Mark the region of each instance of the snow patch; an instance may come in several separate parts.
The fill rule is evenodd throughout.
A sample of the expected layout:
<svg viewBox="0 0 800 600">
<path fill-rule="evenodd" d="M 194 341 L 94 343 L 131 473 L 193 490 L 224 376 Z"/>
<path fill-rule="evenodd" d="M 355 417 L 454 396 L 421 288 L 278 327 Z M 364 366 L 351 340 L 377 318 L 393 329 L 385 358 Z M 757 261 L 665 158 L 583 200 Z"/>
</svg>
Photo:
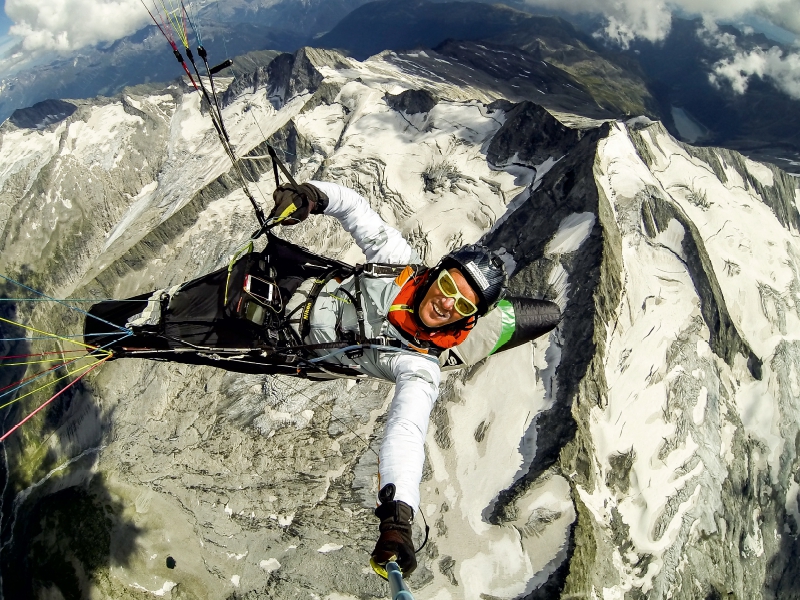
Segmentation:
<svg viewBox="0 0 800 600">
<path fill-rule="evenodd" d="M 327 543 L 320 547 L 316 552 L 323 553 L 328 553 L 332 552 L 337 551 L 343 548 L 343 544 Z"/>
<path fill-rule="evenodd" d="M 109 249 L 114 242 L 129 228 L 148 207 L 152 198 L 152 193 L 158 188 L 158 183 L 154 181 L 143 187 L 134 199 L 132 204 L 128 211 L 110 233 L 103 247 L 103 252 Z"/>
<path fill-rule="evenodd" d="M 743 382 L 736 395 L 736 405 L 738 413 L 747 432 L 763 441 L 771 451 L 770 462 L 774 469 L 779 469 L 780 453 L 783 447 L 784 442 L 780 435 L 780 431 L 775 421 L 780 415 L 775 412 L 776 402 L 769 389 L 767 378 L 761 381 Z"/>
<path fill-rule="evenodd" d="M 559 228 L 553 238 L 548 244 L 545 250 L 545 254 L 549 255 L 570 253 L 578 250 L 583 243 L 589 236 L 595 224 L 596 218 L 595 214 L 591 212 L 575 213 L 564 218 L 559 225 Z"/>
<path fill-rule="evenodd" d="M 88 168 L 99 166 L 106 171 L 110 171 L 119 164 L 124 155 L 126 149 L 130 146 L 129 141 L 132 134 L 145 124 L 142 118 L 127 113 L 120 102 L 108 105 L 92 108 L 86 121 L 75 121 L 70 124 L 62 146 L 61 155 L 78 161 Z"/>
<path fill-rule="evenodd" d="M 281 567 L 280 562 L 274 558 L 270 558 L 265 560 L 260 561 L 259 565 L 261 569 L 265 570 L 268 573 L 274 572 Z"/>
<path fill-rule="evenodd" d="M 683 248 L 683 242 L 685 235 L 685 231 L 682 225 L 675 219 L 670 219 L 667 228 L 655 237 L 654 242 L 663 246 L 670 250 L 683 261 L 688 260 Z"/>
<path fill-rule="evenodd" d="M 562 312 L 565 310 L 568 300 L 568 296 L 570 287 L 569 282 L 569 274 L 560 263 L 556 263 L 548 276 L 548 284 L 555 293 L 555 298 L 550 299 L 558 305 Z"/>
<path fill-rule="evenodd" d="M 174 589 L 178 584 L 174 582 L 168 581 L 162 585 L 162 587 L 156 590 L 151 590 L 141 585 L 136 583 L 130 584 L 132 588 L 149 593 L 157 597 L 164 597 Z"/>
<path fill-rule="evenodd" d="M 637 116 L 626 121 L 625 124 L 629 127 L 634 127 L 640 125 L 647 126 L 652 124 L 656 122 L 645 116 Z"/>
<path fill-rule="evenodd" d="M 767 166 L 763 164 L 744 157 L 744 159 L 748 172 L 760 182 L 763 186 L 772 187 L 774 184 L 774 175 L 771 169 Z"/>
</svg>

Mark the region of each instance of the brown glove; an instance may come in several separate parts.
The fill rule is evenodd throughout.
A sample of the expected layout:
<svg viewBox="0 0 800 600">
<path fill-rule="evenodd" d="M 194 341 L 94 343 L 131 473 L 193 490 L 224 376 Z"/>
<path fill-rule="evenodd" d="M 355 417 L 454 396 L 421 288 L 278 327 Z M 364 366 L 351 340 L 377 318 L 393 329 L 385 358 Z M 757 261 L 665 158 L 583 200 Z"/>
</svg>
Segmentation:
<svg viewBox="0 0 800 600">
<path fill-rule="evenodd" d="M 416 569 L 417 565 L 411 533 L 411 524 L 413 520 L 413 510 L 405 502 L 392 500 L 384 502 L 375 509 L 375 515 L 382 520 L 379 527 L 381 533 L 371 556 L 375 563 L 382 566 L 393 560 L 397 563 L 405 578 Z"/>
<path fill-rule="evenodd" d="M 270 219 L 274 219 L 276 223 L 284 226 L 296 224 L 306 219 L 309 214 L 319 214 L 323 213 L 328 203 L 328 197 L 320 190 L 308 182 L 297 187 L 285 185 L 278 187 L 273 194 L 275 206 L 269 216 Z"/>
</svg>

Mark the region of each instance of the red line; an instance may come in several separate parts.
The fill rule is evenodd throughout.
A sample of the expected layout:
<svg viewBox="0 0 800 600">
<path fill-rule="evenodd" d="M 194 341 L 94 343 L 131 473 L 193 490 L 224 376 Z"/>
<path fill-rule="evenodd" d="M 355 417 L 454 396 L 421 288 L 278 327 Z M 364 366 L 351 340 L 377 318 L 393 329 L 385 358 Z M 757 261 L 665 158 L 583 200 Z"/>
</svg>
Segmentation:
<svg viewBox="0 0 800 600">
<path fill-rule="evenodd" d="M 2 442 L 10 436 L 15 431 L 53 401 L 55 399 L 81 380 L 85 376 L 108 360 L 107 358 L 94 365 L 65 387 L 60 391 L 54 395 L 26 417 L 0 438 L 0 442 Z"/>
<path fill-rule="evenodd" d="M 60 365 L 56 365 L 44 371 L 35 374 L 27 378 L 18 381 L 4 387 L 0 389 L 0 393 L 10 388 L 17 386 L 42 375 L 45 373 L 55 370 L 68 364 L 66 363 Z"/>
<path fill-rule="evenodd" d="M 189 71 L 185 61 L 182 61 L 182 65 L 185 71 L 192 83 L 196 91 L 200 92 L 198 86 L 195 82 L 190 72 Z"/>
<path fill-rule="evenodd" d="M 156 21 L 155 17 L 146 5 L 143 0 L 141 0 L 148 13 L 161 32 L 168 41 L 174 52 L 178 52 L 177 45 L 171 35 L 167 33 L 168 27 L 164 21 L 163 16 L 156 6 L 156 12 L 158 13 L 164 27 Z M 196 91 L 199 91 L 198 86 L 184 61 L 182 59 L 181 64 L 189 78 Z M 185 23 L 184 28 L 185 30 Z"/>
<path fill-rule="evenodd" d="M 161 24 L 157 21 L 143 0 L 140 0 L 145 8 L 153 21 L 164 36 L 173 48 L 173 49 L 177 49 L 170 35 L 163 29 Z M 161 18 L 161 15 L 156 6 L 156 10 Z M 163 24 L 163 18 L 162 21 Z"/>
<path fill-rule="evenodd" d="M 184 35 L 185 38 L 188 42 L 188 34 L 186 24 L 187 18 L 186 14 L 186 10 L 182 0 L 181 0 L 182 12 L 182 19 L 183 23 Z"/>
</svg>

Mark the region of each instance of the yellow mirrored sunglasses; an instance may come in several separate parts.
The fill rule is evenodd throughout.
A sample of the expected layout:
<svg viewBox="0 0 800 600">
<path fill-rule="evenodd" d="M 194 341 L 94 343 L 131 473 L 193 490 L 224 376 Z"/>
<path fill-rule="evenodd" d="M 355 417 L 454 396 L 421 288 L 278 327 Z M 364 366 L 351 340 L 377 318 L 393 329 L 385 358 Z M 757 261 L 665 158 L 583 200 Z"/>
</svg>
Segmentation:
<svg viewBox="0 0 800 600">
<path fill-rule="evenodd" d="M 463 317 L 468 317 L 478 312 L 478 307 L 461 293 L 455 281 L 447 269 L 443 269 L 439 274 L 437 280 L 437 284 L 441 292 L 447 297 L 455 299 L 454 309 Z"/>
</svg>

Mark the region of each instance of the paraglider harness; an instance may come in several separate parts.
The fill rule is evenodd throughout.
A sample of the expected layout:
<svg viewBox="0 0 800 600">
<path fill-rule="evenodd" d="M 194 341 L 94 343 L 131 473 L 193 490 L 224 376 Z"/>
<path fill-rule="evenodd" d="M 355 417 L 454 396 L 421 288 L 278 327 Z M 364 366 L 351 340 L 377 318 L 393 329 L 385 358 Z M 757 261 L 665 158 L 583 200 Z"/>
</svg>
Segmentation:
<svg viewBox="0 0 800 600">
<path fill-rule="evenodd" d="M 302 345 L 310 331 L 310 317 L 313 306 L 323 289 L 333 279 L 343 280 L 338 272 L 334 270 L 324 278 L 315 281 L 306 301 L 301 305 L 298 342 L 300 347 L 312 350 L 336 350 L 332 355 L 344 354 L 351 359 L 360 358 L 366 349 L 372 349 L 420 353 L 437 358 L 441 351 L 434 345 L 426 341 L 401 339 L 389 336 L 367 337 L 361 290 L 361 277 L 365 276 L 382 278 L 389 277 L 396 278 L 411 268 L 414 275 L 425 269 L 420 265 L 401 265 L 378 263 L 369 263 L 352 268 L 348 274 L 353 276 L 354 294 L 343 288 L 339 290 L 346 295 L 356 311 L 358 326 L 358 332 L 351 332 L 338 328 L 337 335 L 340 341 L 326 344 Z"/>
<path fill-rule="evenodd" d="M 238 372 L 257 374 L 284 374 L 310 378 L 365 377 L 358 368 L 331 362 L 331 358 L 343 354 L 352 360 L 362 356 L 365 350 L 421 353 L 435 360 L 439 353 L 433 345 L 386 336 L 366 337 L 360 277 L 397 277 L 407 266 L 371 263 L 354 267 L 345 263 L 322 257 L 267 232 L 267 246 L 262 252 L 253 252 L 250 244 L 234 256 L 228 266 L 181 285 L 120 301 L 108 301 L 95 304 L 89 311 L 95 318 L 86 320 L 85 336 L 101 346 L 107 341 L 103 337 L 104 323 L 112 323 L 130 329 L 134 334 L 108 347 L 116 358 L 141 358 L 215 366 Z M 354 276 L 354 294 L 342 289 L 356 309 L 358 332 L 339 331 L 339 341 L 319 344 L 304 343 L 309 332 L 312 309 L 323 288 L 332 280 L 343 281 Z M 307 297 L 292 314 L 285 315 L 285 303 L 305 280 L 315 281 Z M 296 312 L 299 318 L 292 327 Z"/>
</svg>

